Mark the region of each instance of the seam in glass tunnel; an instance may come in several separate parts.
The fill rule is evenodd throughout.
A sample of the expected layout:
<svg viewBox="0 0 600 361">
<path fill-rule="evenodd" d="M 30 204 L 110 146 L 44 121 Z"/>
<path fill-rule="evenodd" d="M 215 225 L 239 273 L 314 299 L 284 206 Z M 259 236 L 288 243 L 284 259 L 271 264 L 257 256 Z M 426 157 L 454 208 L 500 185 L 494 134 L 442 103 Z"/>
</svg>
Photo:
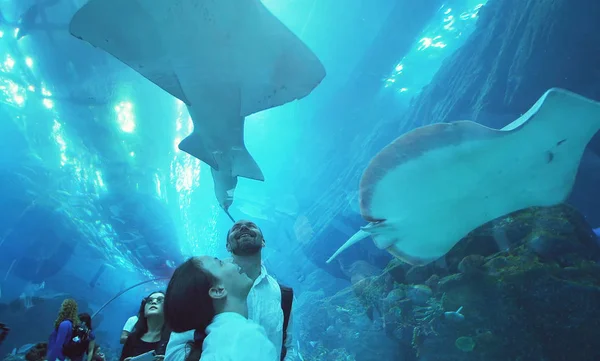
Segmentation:
<svg viewBox="0 0 600 361">
<path fill-rule="evenodd" d="M 167 280 L 171 279 L 170 278 L 162 277 L 143 281 L 135 284 L 119 292 L 114 296 L 102 305 L 91 317 L 92 319 L 98 315 L 101 311 L 113 301 L 125 293 L 135 288 L 144 284 L 156 281 Z"/>
</svg>

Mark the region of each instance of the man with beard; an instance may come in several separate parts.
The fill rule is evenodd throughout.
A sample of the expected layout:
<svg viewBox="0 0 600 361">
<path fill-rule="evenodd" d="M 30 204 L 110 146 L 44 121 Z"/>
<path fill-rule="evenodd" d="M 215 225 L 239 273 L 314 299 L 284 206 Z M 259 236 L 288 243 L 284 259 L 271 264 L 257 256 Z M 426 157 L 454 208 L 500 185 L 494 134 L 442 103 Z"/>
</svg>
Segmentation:
<svg viewBox="0 0 600 361">
<path fill-rule="evenodd" d="M 293 290 L 280 284 L 268 273 L 262 262 L 262 249 L 266 244 L 261 230 L 252 222 L 245 220 L 240 220 L 233 225 L 228 232 L 227 237 L 226 248 L 232 255 L 232 261 L 241 267 L 241 271 L 246 274 L 253 281 L 253 285 L 248 295 L 247 301 L 248 307 L 248 318 L 262 326 L 265 330 L 269 339 L 275 346 L 276 350 L 281 353 L 281 361 L 296 361 L 300 359 L 292 333 L 292 314 Z M 194 330 L 181 333 L 172 333 L 167 348 L 165 361 L 186 359 L 179 354 L 185 351 L 186 341 L 192 341 L 194 336 Z"/>
<path fill-rule="evenodd" d="M 252 222 L 245 220 L 240 220 L 233 225 L 227 235 L 227 249 L 232 255 L 232 261 L 241 267 L 241 269 L 254 283 L 248 297 L 248 317 L 264 327 L 270 340 L 274 343 L 277 350 L 281 350 L 281 360 L 290 361 L 298 359 L 297 350 L 293 342 L 291 309 L 293 301 L 293 290 L 278 283 L 273 277 L 268 274 L 266 269 L 262 263 L 262 248 L 266 246 L 262 232 L 258 226 Z"/>
</svg>

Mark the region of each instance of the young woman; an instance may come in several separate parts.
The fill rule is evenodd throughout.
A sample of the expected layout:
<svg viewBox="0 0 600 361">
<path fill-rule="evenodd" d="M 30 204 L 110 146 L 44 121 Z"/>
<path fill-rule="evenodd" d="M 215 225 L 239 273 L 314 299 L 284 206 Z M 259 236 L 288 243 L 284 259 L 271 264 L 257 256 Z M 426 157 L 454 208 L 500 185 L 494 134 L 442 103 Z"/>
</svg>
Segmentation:
<svg viewBox="0 0 600 361">
<path fill-rule="evenodd" d="M 201 361 L 278 361 L 279 357 L 274 346 L 269 340 L 263 327 L 247 319 L 247 306 L 246 299 L 253 282 L 248 276 L 240 271 L 240 267 L 230 262 L 224 262 L 216 258 L 205 256 L 189 259 L 176 269 L 169 283 L 165 300 L 165 320 L 169 328 L 182 335 L 173 334 L 168 346 L 165 361 L 198 361 L 201 356 Z M 188 343 L 187 331 L 194 330 L 194 341 Z"/>
<path fill-rule="evenodd" d="M 155 351 L 155 361 L 163 361 L 164 355 L 170 332 L 165 326 L 164 319 L 163 306 L 165 295 L 163 292 L 154 292 L 144 299 L 143 306 L 143 313 L 140 313 L 139 318 L 132 331 L 127 338 L 121 354 L 120 361 L 128 361 L 133 357 L 152 351 Z"/>
<path fill-rule="evenodd" d="M 87 351 L 80 357 L 75 358 L 71 357 L 71 361 L 91 361 L 93 357 L 94 353 L 95 341 L 95 335 L 92 328 L 92 321 L 91 316 L 87 313 L 80 313 L 78 317 L 79 322 L 85 325 L 89 331 L 88 338 L 88 344 Z"/>
<path fill-rule="evenodd" d="M 73 325 L 78 323 L 78 306 L 75 300 L 71 299 L 67 299 L 62 302 L 59 312 L 54 324 L 54 329 L 49 338 L 48 344 L 47 361 L 65 360 L 65 356 L 62 349 L 63 345 L 71 338 L 73 330 Z"/>
</svg>

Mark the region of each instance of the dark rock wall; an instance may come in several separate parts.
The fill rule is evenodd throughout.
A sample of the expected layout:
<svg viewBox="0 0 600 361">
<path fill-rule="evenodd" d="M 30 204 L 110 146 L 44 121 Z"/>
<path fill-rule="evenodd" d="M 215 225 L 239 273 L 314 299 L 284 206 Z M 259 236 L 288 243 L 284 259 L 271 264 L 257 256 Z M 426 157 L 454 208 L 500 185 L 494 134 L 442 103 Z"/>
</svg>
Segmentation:
<svg viewBox="0 0 600 361">
<path fill-rule="evenodd" d="M 476 118 L 482 113 L 501 114 L 520 114 L 527 110 L 550 87 L 561 87 L 600 101 L 600 27 L 597 20 L 600 16 L 600 2 L 587 0 L 490 0 L 480 11 L 476 29 L 464 45 L 446 60 L 432 81 L 414 101 L 400 124 L 404 125 L 412 123 L 405 120 L 418 120 L 418 126 L 439 122 L 455 121 L 464 114 L 470 114 Z"/>
</svg>

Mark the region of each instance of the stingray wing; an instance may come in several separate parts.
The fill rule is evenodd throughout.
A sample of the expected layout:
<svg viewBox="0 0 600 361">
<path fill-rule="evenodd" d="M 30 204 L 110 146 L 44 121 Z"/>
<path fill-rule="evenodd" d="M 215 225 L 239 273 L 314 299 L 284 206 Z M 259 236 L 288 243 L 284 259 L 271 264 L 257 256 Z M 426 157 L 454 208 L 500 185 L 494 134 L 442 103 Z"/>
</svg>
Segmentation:
<svg viewBox="0 0 600 361">
<path fill-rule="evenodd" d="M 255 72 L 252 78 L 248 78 L 243 84 L 242 115 L 248 115 L 263 110 L 282 105 L 294 100 L 300 99 L 310 94 L 320 83 L 327 74 L 323 65 L 314 53 L 258 0 L 248 1 L 248 5 L 252 4 L 249 12 L 255 13 L 254 17 L 246 17 L 240 21 L 247 21 L 244 31 L 238 33 L 242 36 L 241 41 L 247 40 L 255 44 L 262 44 L 262 46 L 254 48 L 249 57 L 245 54 L 245 65 L 249 69 L 246 74 L 250 75 Z M 256 73 L 258 69 L 264 69 L 269 71 Z"/>
<path fill-rule="evenodd" d="M 156 1 L 151 4 L 138 0 L 91 0 L 76 13 L 70 24 L 70 32 L 75 36 L 108 52 L 174 96 L 188 104 L 198 103 L 201 99 L 190 102 L 194 89 L 199 89 L 198 93 L 205 93 L 214 87 L 225 85 L 239 88 L 241 92 L 241 117 L 306 97 L 325 77 L 325 69 L 314 53 L 282 23 L 257 0 L 184 0 Z"/>
<path fill-rule="evenodd" d="M 112 55 L 175 97 L 190 105 L 171 63 L 169 44 L 165 42 L 163 32 L 169 28 L 169 18 L 156 16 L 156 8 L 148 8 L 148 4 L 134 0 L 91 0 L 76 12 L 69 25 L 69 30 L 72 35 Z"/>
<path fill-rule="evenodd" d="M 379 224 L 370 230 L 377 246 L 413 264 L 424 264 L 442 256 L 471 231 L 492 220 L 522 209 L 535 206 L 551 206 L 565 201 L 570 194 L 584 149 L 592 137 L 600 128 L 600 104 L 562 89 L 550 89 L 521 117 L 500 131 L 467 121 L 435 124 L 419 128 L 398 138 L 373 158 L 363 175 L 360 186 L 361 213 L 365 219 Z"/>
<path fill-rule="evenodd" d="M 359 196 L 361 213 L 366 220 L 378 223 L 365 229 L 370 232 L 377 247 L 410 264 L 423 265 L 433 261 L 447 253 L 456 243 L 470 231 L 515 205 L 510 194 L 503 198 L 501 192 L 508 187 L 517 188 L 516 184 L 519 168 L 508 172 L 510 177 L 499 176 L 510 156 L 511 144 L 501 140 L 515 132 L 495 130 L 467 120 L 453 123 L 439 123 L 422 127 L 405 134 L 388 145 L 371 160 L 361 179 Z"/>
<path fill-rule="evenodd" d="M 461 145 L 467 142 L 475 143 L 504 136 L 507 132 L 492 129 L 470 121 L 461 121 L 452 123 L 437 123 L 415 129 L 401 136 L 385 147 L 370 161 L 362 176 L 359 189 L 359 200 L 362 217 L 371 222 L 382 221 L 386 219 L 385 215 L 388 209 L 382 209 L 378 206 L 373 208 L 373 200 L 376 191 L 383 189 L 389 193 L 399 193 L 394 187 L 413 186 L 404 184 L 392 184 L 385 184 L 385 178 L 409 162 L 419 159 L 427 153 L 437 149 L 447 149 L 453 152 Z M 435 167 L 430 173 L 417 175 L 417 177 L 426 178 L 435 177 Z M 466 152 L 458 156 L 466 158 L 470 155 Z M 390 204 L 388 208 L 392 209 L 399 205 Z M 455 157 L 457 153 L 447 153 Z M 473 148 L 464 148 L 469 152 Z"/>
<path fill-rule="evenodd" d="M 176 71 L 189 98 L 193 98 L 192 103 L 196 101 L 192 93 L 205 93 L 211 89 L 225 86 L 240 89 L 241 95 L 241 104 L 240 115 L 245 116 L 307 96 L 325 77 L 325 69 L 314 53 L 282 23 L 257 0 L 223 0 L 217 1 L 179 0 L 170 10 L 173 23 L 170 38 L 185 41 L 175 41 L 176 45 L 171 56 L 176 65 Z"/>
</svg>

